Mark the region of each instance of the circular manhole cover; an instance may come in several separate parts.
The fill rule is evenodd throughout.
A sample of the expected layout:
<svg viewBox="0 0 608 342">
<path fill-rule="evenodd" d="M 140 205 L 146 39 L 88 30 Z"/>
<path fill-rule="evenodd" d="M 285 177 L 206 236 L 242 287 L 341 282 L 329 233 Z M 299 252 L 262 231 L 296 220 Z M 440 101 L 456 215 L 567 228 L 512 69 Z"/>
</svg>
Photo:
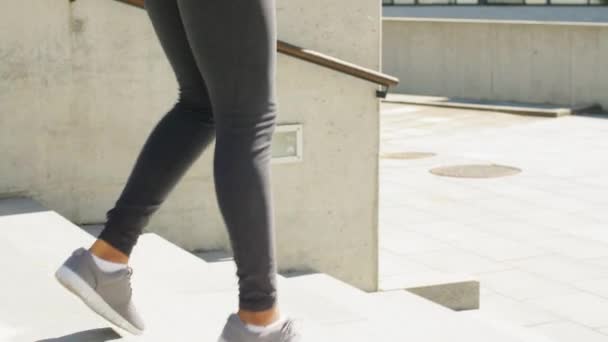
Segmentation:
<svg viewBox="0 0 608 342">
<path fill-rule="evenodd" d="M 405 160 L 414 159 L 418 159 L 427 158 L 435 156 L 435 154 L 434 153 L 422 152 L 388 152 L 386 153 L 382 153 L 379 157 L 386 159 L 401 159 Z"/>
<path fill-rule="evenodd" d="M 433 168 L 429 171 L 435 175 L 448 177 L 471 178 L 491 178 L 509 176 L 519 173 L 523 170 L 517 168 L 503 165 L 491 164 L 467 164 L 463 165 L 456 165 Z"/>
</svg>

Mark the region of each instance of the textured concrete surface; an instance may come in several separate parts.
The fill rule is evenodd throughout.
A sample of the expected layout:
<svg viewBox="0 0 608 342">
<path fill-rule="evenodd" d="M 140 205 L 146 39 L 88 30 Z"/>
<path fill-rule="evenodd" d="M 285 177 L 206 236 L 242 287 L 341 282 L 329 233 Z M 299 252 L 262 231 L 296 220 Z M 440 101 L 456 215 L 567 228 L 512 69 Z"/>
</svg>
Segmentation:
<svg viewBox="0 0 608 342">
<path fill-rule="evenodd" d="M 381 159 L 380 224 L 380 284 L 389 283 L 401 278 L 411 279 L 428 274 L 447 277 L 457 274 L 468 274 L 480 281 L 480 309 L 458 313 L 469 316 L 504 320 L 549 336 L 559 342 L 608 341 L 608 215 L 605 209 L 608 190 L 608 178 L 604 172 L 608 163 L 607 148 L 608 116 L 569 116 L 557 118 L 541 118 L 498 113 L 392 104 L 383 104 L 381 153 L 432 152 L 437 156 L 420 159 Z M 450 178 L 433 175 L 428 170 L 438 166 L 487 162 L 511 165 L 523 169 L 519 175 L 489 179 Z"/>
<path fill-rule="evenodd" d="M 403 81 L 392 90 L 398 93 L 498 101 L 510 101 L 530 103 L 548 103 L 556 105 L 575 106 L 598 103 L 608 108 L 608 69 L 602 67 L 602 57 L 608 53 L 608 25 L 598 26 L 545 24 L 531 25 L 523 23 L 503 23 L 494 21 L 480 22 L 445 22 L 426 19 L 388 18 L 383 21 L 383 72 L 399 77 Z"/>
<path fill-rule="evenodd" d="M 0 265 L 4 271 L 3 290 L 0 294 L 0 337 L 8 342 L 55 341 L 87 341 L 96 342 L 116 340 L 129 341 L 215 341 L 229 313 L 236 309 L 237 285 L 233 262 L 217 262 L 209 263 L 153 234 L 144 234 L 132 256 L 134 299 L 147 324 L 146 333 L 136 338 L 113 326 L 92 312 L 75 297 L 63 289 L 53 278 L 53 272 L 74 248 L 92 243 L 93 237 L 52 211 L 36 212 L 0 216 Z M 501 331 L 496 326 L 472 317 L 464 316 L 405 291 L 370 294 L 323 274 L 311 274 L 287 278 L 279 277 L 278 287 L 281 309 L 296 319 L 307 341 L 345 341 L 354 342 L 385 341 L 444 341 L 449 340 L 479 342 L 550 342 L 532 333 L 522 334 L 515 326 Z M 0 201 L 0 207 L 27 204 L 24 200 Z M 20 260 L 19 268 L 9 264 L 15 257 Z"/>
<path fill-rule="evenodd" d="M 456 6 L 438 6 L 384 6 L 383 11 L 383 16 L 395 18 L 405 17 L 410 18 L 427 19 L 487 20 L 498 21 L 522 21 L 543 23 L 552 22 L 579 24 L 583 23 L 608 25 L 608 11 L 601 7 L 573 6 Z M 544 4 L 544 0 L 536 0 L 536 1 Z M 592 0 L 593 4 L 597 0 Z"/>
<path fill-rule="evenodd" d="M 452 283 L 442 283 L 434 285 L 424 286 L 418 286 L 406 290 L 439 304 L 456 311 L 471 310 L 479 309 L 480 299 L 480 294 L 479 290 L 480 286 L 479 281 L 474 280 L 472 281 L 460 281 Z"/>
<path fill-rule="evenodd" d="M 383 276 L 380 280 L 379 291 L 401 291 L 406 290 L 447 308 L 458 311 L 478 309 L 480 297 L 479 282 L 476 278 L 469 275 L 457 274 L 446 274 L 442 272 L 415 272 L 404 274 L 404 270 L 408 272 L 417 269 L 401 263 L 392 263 L 386 253 L 381 253 L 380 271 Z M 226 262 L 232 262 L 233 259 L 231 253 L 224 251 L 201 251 L 194 253 L 209 263 Z M 307 270 L 295 270 L 283 273 L 286 277 L 302 274 L 307 274 Z M 98 227 L 84 227 L 85 230 L 95 236 L 99 234 Z"/>
<path fill-rule="evenodd" d="M 434 96 L 426 96 L 391 93 L 384 100 L 385 103 L 389 102 L 416 105 L 425 105 L 451 108 L 480 110 L 525 115 L 548 117 L 556 117 L 584 112 L 591 110 L 601 110 L 600 106 L 595 105 L 572 108 L 547 104 L 532 104 L 498 101 L 484 101 Z"/>
<path fill-rule="evenodd" d="M 0 195 L 29 194 L 78 224 L 101 223 L 119 195 L 146 137 L 161 117 L 173 104 L 177 96 L 176 82 L 144 11 L 112 0 L 85 0 L 56 2 L 48 0 L 5 0 L 0 5 L 0 173 Z M 326 272 L 370 291 L 377 288 L 377 160 L 379 140 L 379 105 L 374 84 L 279 54 L 277 73 L 279 110 L 278 123 L 298 123 L 304 126 L 304 158 L 301 163 L 273 165 L 273 190 L 276 206 L 277 243 L 280 267 L 286 269 L 306 266 Z M 277 4 L 279 39 L 313 49 L 375 69 L 380 67 L 381 5 L 375 0 L 344 0 L 331 2 L 296 0 Z M 149 229 L 188 249 L 228 249 L 228 239 L 216 202 L 211 168 L 213 145 L 186 175 L 151 222 Z"/>
</svg>

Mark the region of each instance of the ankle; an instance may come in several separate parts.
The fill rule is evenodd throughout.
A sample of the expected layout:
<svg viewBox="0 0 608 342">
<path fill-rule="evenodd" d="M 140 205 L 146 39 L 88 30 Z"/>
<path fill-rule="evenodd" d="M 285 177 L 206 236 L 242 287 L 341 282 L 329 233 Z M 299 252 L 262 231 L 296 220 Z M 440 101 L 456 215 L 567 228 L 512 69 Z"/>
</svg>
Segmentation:
<svg viewBox="0 0 608 342">
<path fill-rule="evenodd" d="M 261 326 L 266 326 L 276 322 L 281 319 L 281 315 L 278 308 L 274 307 L 270 309 L 263 311 L 250 311 L 241 309 L 237 312 L 239 317 L 244 323 L 252 325 Z"/>
<path fill-rule="evenodd" d="M 126 269 L 129 267 L 126 263 L 118 263 L 110 261 L 108 261 L 99 257 L 94 254 L 92 254 L 93 261 L 101 271 L 111 273 Z"/>
<path fill-rule="evenodd" d="M 95 256 L 106 261 L 115 263 L 128 264 L 129 257 L 119 250 L 115 248 L 103 240 L 97 239 L 89 249 L 90 252 Z"/>
</svg>

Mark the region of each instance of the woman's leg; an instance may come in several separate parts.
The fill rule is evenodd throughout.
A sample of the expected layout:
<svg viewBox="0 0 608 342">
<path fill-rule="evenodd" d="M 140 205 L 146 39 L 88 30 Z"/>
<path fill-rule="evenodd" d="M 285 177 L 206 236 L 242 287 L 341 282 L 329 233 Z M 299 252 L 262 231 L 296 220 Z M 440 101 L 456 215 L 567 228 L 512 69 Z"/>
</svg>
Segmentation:
<svg viewBox="0 0 608 342">
<path fill-rule="evenodd" d="M 193 56 L 183 28 L 176 0 L 146 0 L 146 8 L 164 51 L 175 73 L 179 86 L 179 98 L 171 110 L 158 122 L 145 143 L 137 159 L 126 185 L 114 207 L 107 212 L 107 223 L 98 240 L 91 248 L 92 253 L 111 261 L 125 263 L 143 229 L 148 222 L 151 215 L 159 208 L 173 188 L 214 137 L 215 133 L 212 109 L 210 98 Z"/>
<path fill-rule="evenodd" d="M 220 209 L 228 229 L 239 279 L 241 318 L 247 318 L 251 312 L 270 312 L 272 317 L 277 298 L 273 211 L 270 180 L 271 139 L 274 130 L 277 105 L 275 86 L 276 52 L 276 25 L 274 0 L 237 0 L 225 1 L 177 0 L 187 36 L 199 69 L 206 83 L 213 106 L 216 126 L 216 144 L 214 164 L 215 187 Z"/>
<path fill-rule="evenodd" d="M 56 272 L 56 278 L 64 286 L 82 299 L 92 309 L 111 322 L 135 334 L 141 333 L 145 326 L 132 301 L 131 278 L 131 269 L 127 266 L 129 255 L 143 229 L 151 216 L 161 205 L 179 180 L 212 140 L 215 134 L 214 123 L 210 98 L 191 51 L 181 22 L 176 0 L 147 0 L 146 5 L 155 30 L 174 70 L 179 84 L 179 98 L 175 104 L 158 123 L 149 136 L 140 153 L 125 187 L 113 208 L 107 212 L 107 223 L 99 238 L 88 251 L 82 248 L 77 249 Z"/>
<path fill-rule="evenodd" d="M 179 12 L 175 1 L 159 0 L 146 0 L 146 8 L 180 85 L 180 101 L 159 123 L 144 146 L 125 188 L 114 208 L 109 211 L 106 227 L 92 249 L 94 253 L 113 261 L 126 260 L 148 219 L 160 206 L 175 184 L 212 138 L 214 124 L 217 137 L 214 165 L 216 191 L 220 208 L 229 232 L 239 275 L 241 319 L 256 324 L 265 324 L 277 317 L 273 215 L 269 178 L 270 146 L 276 112 L 275 92 L 276 44 L 275 0 L 242 0 L 226 2 L 216 1 L 178 0 Z"/>
</svg>

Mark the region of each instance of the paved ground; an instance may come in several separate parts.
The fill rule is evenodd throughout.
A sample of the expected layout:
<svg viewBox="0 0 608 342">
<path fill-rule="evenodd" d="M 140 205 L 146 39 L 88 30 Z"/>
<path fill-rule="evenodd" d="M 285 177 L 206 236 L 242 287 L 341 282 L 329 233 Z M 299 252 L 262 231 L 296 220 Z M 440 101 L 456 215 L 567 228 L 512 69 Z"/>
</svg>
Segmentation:
<svg viewBox="0 0 608 342">
<path fill-rule="evenodd" d="M 464 273 L 476 276 L 482 281 L 481 310 L 461 313 L 502 318 L 551 336 L 558 342 L 596 342 L 608 340 L 608 118 L 573 116 L 558 118 L 539 118 L 496 113 L 383 103 L 381 152 L 433 152 L 435 157 L 411 160 L 381 158 L 381 282 L 386 284 L 421 274 L 439 273 Z M 460 163 L 493 163 L 519 167 L 523 172 L 513 176 L 490 179 L 470 179 L 441 177 L 429 173 L 430 168 Z"/>
</svg>

